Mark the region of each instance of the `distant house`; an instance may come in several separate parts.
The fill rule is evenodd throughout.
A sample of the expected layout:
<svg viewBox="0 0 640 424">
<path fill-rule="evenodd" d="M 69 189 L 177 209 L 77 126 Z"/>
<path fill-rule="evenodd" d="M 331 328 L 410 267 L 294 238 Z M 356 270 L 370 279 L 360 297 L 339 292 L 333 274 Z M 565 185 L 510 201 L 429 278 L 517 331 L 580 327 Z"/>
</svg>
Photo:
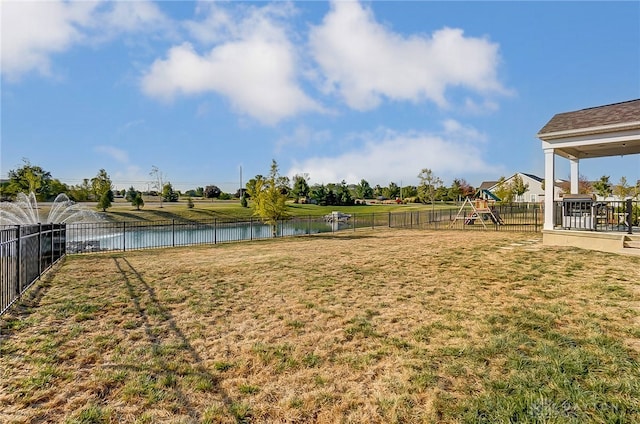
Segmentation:
<svg viewBox="0 0 640 424">
<path fill-rule="evenodd" d="M 524 184 L 528 186 L 527 191 L 522 195 L 517 195 L 513 202 L 522 203 L 533 203 L 542 202 L 544 199 L 543 179 L 535 175 L 526 173 L 517 172 L 505 180 L 503 184 L 511 184 L 516 175 L 521 177 Z M 478 187 L 478 196 L 482 198 L 487 199 L 494 197 L 499 185 L 499 181 L 485 181 Z M 554 196 L 556 199 L 560 199 L 562 191 L 558 185 L 559 184 L 554 184 Z M 489 195 L 487 192 L 491 192 L 494 196 Z"/>
<path fill-rule="evenodd" d="M 497 187 L 498 181 L 483 181 L 476 191 L 476 197 L 481 198 L 487 200 L 499 200 L 491 190 L 492 187 Z"/>
</svg>

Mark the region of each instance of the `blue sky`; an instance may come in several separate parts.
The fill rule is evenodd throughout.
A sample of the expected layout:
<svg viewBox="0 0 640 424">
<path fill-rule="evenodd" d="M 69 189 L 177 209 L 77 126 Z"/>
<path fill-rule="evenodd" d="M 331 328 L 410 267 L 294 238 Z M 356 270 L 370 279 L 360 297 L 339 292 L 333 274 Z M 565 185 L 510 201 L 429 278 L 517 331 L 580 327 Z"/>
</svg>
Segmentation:
<svg viewBox="0 0 640 424">
<path fill-rule="evenodd" d="M 475 185 L 520 171 L 543 176 L 543 154 L 536 133 L 556 113 L 640 98 L 640 2 L 434 2 L 430 1 L 308 2 L 29 2 L 1 2 L 2 25 L 0 174 L 3 178 L 26 158 L 65 183 L 76 184 L 106 168 L 116 187 L 146 189 L 151 168 L 156 165 L 175 187 L 182 190 L 214 184 L 231 193 L 239 187 L 241 167 L 244 181 L 257 174 L 267 174 L 272 158 L 278 162 L 282 175 L 307 174 L 311 183 L 358 182 L 364 177 L 371 185 L 415 184 L 421 168 L 430 168 L 448 184 L 456 177 Z M 615 183 L 623 175 L 630 181 L 640 180 L 640 155 L 581 161 L 581 174 L 592 180 L 608 174 Z M 568 162 L 557 159 L 557 176 L 568 177 Z"/>
</svg>

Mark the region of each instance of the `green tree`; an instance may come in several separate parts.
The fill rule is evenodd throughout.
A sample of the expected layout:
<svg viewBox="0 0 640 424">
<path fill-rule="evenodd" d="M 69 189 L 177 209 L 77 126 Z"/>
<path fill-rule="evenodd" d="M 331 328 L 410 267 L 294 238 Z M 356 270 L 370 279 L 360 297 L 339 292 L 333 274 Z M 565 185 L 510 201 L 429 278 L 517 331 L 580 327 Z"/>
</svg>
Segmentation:
<svg viewBox="0 0 640 424">
<path fill-rule="evenodd" d="M 52 180 L 51 174 L 39 166 L 31 164 L 28 159 L 23 159 L 23 166 L 14 170 L 8 171 L 9 183 L 7 189 L 7 194 L 15 196 L 16 194 L 21 192 L 26 194 L 33 192 L 38 200 L 43 201 L 48 200 L 51 194 L 50 191 Z"/>
<path fill-rule="evenodd" d="M 389 186 L 383 189 L 383 196 L 384 196 L 390 199 L 394 199 L 400 197 L 400 188 L 396 183 L 392 182 L 390 182 Z"/>
<path fill-rule="evenodd" d="M 348 187 L 345 180 L 343 180 L 340 185 L 337 186 L 336 193 L 337 203 L 338 205 L 349 206 L 354 204 L 354 200 Z"/>
<path fill-rule="evenodd" d="M 89 179 L 85 178 L 82 183 L 77 185 L 71 186 L 67 192 L 69 198 L 77 202 L 84 202 L 89 201 L 92 195 L 92 190 Z"/>
<path fill-rule="evenodd" d="M 178 193 L 174 191 L 174 190 L 171 183 L 167 182 L 163 187 L 162 191 L 162 195 L 161 198 L 166 201 L 171 202 L 177 202 L 179 197 Z"/>
<path fill-rule="evenodd" d="M 593 183 L 593 188 L 598 195 L 604 198 L 611 196 L 612 192 L 612 188 L 611 184 L 609 180 L 610 176 L 602 176 L 599 180 Z"/>
<path fill-rule="evenodd" d="M 448 196 L 449 200 L 459 201 L 467 197 L 474 196 L 475 192 L 474 188 L 464 179 L 454 179 L 451 186 L 448 190 Z"/>
<path fill-rule="evenodd" d="M 370 186 L 369 182 L 364 179 L 362 179 L 358 185 L 356 187 L 356 197 L 360 199 L 372 199 L 374 196 L 374 191 L 372 187 Z"/>
<path fill-rule="evenodd" d="M 435 196 L 435 200 L 442 201 L 446 201 L 451 200 L 449 196 L 449 191 L 447 187 L 443 185 L 441 185 L 436 189 Z"/>
<path fill-rule="evenodd" d="M 303 175 L 295 175 L 293 179 L 293 187 L 291 191 L 294 197 L 295 204 L 299 202 L 300 198 L 308 196 L 310 190 L 309 186 L 307 182 L 307 177 Z"/>
<path fill-rule="evenodd" d="M 514 197 L 518 196 L 523 196 L 527 192 L 529 188 L 529 184 L 524 182 L 522 178 L 519 174 L 516 174 L 511 181 L 510 188 L 512 192 Z"/>
<path fill-rule="evenodd" d="M 206 186 L 203 192 L 205 198 L 219 198 L 221 194 L 222 193 L 220 188 L 214 185 L 209 185 L 207 186 Z"/>
<path fill-rule="evenodd" d="M 135 195 L 132 199 L 131 202 L 132 206 L 136 207 L 137 210 L 141 210 L 139 209 L 144 206 L 144 201 L 141 192 L 137 191 Z"/>
<path fill-rule="evenodd" d="M 418 186 L 418 196 L 423 203 L 431 202 L 433 209 L 436 198 L 438 190 L 443 184 L 442 180 L 434 174 L 431 169 L 425 168 L 417 175 L 420 180 L 420 184 Z"/>
<path fill-rule="evenodd" d="M 129 202 L 133 202 L 138 193 L 138 192 L 133 186 L 129 186 L 131 187 L 126 191 L 125 196 L 125 200 Z"/>
<path fill-rule="evenodd" d="M 624 199 L 628 197 L 633 197 L 634 191 L 634 187 L 630 186 L 627 181 L 626 177 L 622 176 L 619 182 L 613 189 L 613 193 L 621 199 Z"/>
<path fill-rule="evenodd" d="M 252 194 L 250 194 L 256 192 L 257 184 L 258 186 L 258 181 L 263 180 L 264 180 L 264 178 L 260 173 L 253 178 L 249 179 L 245 185 L 245 190 L 244 191 L 245 197 L 251 198 Z"/>
<path fill-rule="evenodd" d="M 58 179 L 55 178 L 51 180 L 49 187 L 49 197 L 47 197 L 51 200 L 55 199 L 58 195 L 63 193 L 67 194 L 69 191 L 69 187 L 68 185 L 63 183 Z"/>
<path fill-rule="evenodd" d="M 446 199 L 442 200 L 451 200 L 456 202 L 465 199 L 463 198 L 474 196 L 475 192 L 474 188 L 464 179 L 460 178 L 453 179 L 451 186 L 447 190 Z"/>
<path fill-rule="evenodd" d="M 326 201 L 327 191 L 326 187 L 323 183 L 319 185 L 314 185 L 310 190 L 310 197 L 319 205 L 326 205 Z"/>
<path fill-rule="evenodd" d="M 193 201 L 190 195 L 187 199 L 187 207 L 190 209 L 195 207 L 193 206 L 195 206 Z"/>
<path fill-rule="evenodd" d="M 97 208 L 105 212 L 107 208 L 111 207 L 114 197 L 112 181 L 107 173 L 104 169 L 100 169 L 96 177 L 91 179 L 91 186 L 98 203 Z"/>
<path fill-rule="evenodd" d="M 449 199 L 457 201 L 461 200 L 463 196 L 463 190 L 461 182 L 459 179 L 454 179 L 451 186 L 449 187 L 448 191 L 448 195 Z"/>
<path fill-rule="evenodd" d="M 266 179 L 261 176 L 257 176 L 253 180 L 251 187 L 246 186 L 253 201 L 254 214 L 262 219 L 266 224 L 271 226 L 273 237 L 277 237 L 277 225 L 278 221 L 286 218 L 289 216 L 286 209 L 286 202 L 287 194 L 283 192 L 283 179 L 279 174 L 277 162 L 273 159 L 270 172 Z"/>
<path fill-rule="evenodd" d="M 338 199 L 334 190 L 331 186 L 328 185 L 327 188 L 326 193 L 323 204 L 327 206 L 333 206 L 338 204 Z"/>
<path fill-rule="evenodd" d="M 0 201 L 9 201 L 11 196 L 11 194 L 9 188 L 9 182 L 7 181 L 3 181 L 1 182 L 0 183 Z"/>
<path fill-rule="evenodd" d="M 418 196 L 418 192 L 417 187 L 412 185 L 407 185 L 409 186 L 403 186 L 402 189 L 403 199 L 419 197 Z"/>
<path fill-rule="evenodd" d="M 502 201 L 500 202 L 509 203 L 513 202 L 514 196 L 513 191 L 511 185 L 506 182 L 506 178 L 503 176 L 501 176 L 493 193 Z"/>
</svg>

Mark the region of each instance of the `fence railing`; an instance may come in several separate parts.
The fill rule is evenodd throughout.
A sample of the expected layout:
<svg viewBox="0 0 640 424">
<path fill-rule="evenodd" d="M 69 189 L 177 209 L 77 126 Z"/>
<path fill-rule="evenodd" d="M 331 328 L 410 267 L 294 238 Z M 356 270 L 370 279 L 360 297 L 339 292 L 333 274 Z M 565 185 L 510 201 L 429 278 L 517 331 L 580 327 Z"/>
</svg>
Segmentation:
<svg viewBox="0 0 640 424">
<path fill-rule="evenodd" d="M 492 214 L 479 212 L 470 209 L 462 210 L 456 208 L 401 212 L 390 214 L 390 227 L 418 228 L 428 229 L 483 230 L 523 232 L 537 232 L 542 229 L 543 221 L 543 214 L 538 204 L 514 204 L 510 205 L 496 205 L 491 208 Z"/>
<path fill-rule="evenodd" d="M 608 232 L 626 232 L 631 233 L 634 227 L 640 226 L 640 201 L 636 200 L 620 201 L 603 201 L 581 200 L 566 199 L 562 201 L 554 202 L 555 214 L 555 226 L 564 229 L 582 230 Z"/>
<path fill-rule="evenodd" d="M 142 222 L 97 223 L 67 224 L 67 253 L 85 253 L 103 251 L 122 251 L 205 244 L 213 244 L 278 237 L 308 235 L 349 230 L 354 231 L 364 228 L 379 228 L 383 227 L 402 228 L 477 230 L 536 232 L 541 229 L 543 215 L 537 206 L 505 205 L 494 208 L 496 216 L 500 216 L 500 222 L 495 222 L 484 216 L 473 222 L 454 219 L 461 214 L 458 208 L 401 212 L 365 213 L 346 215 L 296 217 L 278 222 L 275 228 L 255 219 L 233 220 L 218 219 L 196 222 L 166 221 Z"/>
<path fill-rule="evenodd" d="M 66 241 L 66 224 L 39 224 L 38 225 L 18 226 L 0 229 L 0 315 L 6 311 L 40 276 L 62 257 L 65 255 Z"/>
</svg>

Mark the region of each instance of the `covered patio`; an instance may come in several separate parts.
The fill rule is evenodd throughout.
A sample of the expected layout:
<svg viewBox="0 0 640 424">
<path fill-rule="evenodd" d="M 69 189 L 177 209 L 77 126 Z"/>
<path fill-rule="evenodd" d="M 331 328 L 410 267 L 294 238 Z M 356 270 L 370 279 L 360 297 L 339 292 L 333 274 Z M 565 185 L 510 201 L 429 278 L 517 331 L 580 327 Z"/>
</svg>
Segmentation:
<svg viewBox="0 0 640 424">
<path fill-rule="evenodd" d="M 545 182 L 556 182 L 555 167 L 556 155 L 570 161 L 570 192 L 561 208 L 556 207 L 554 203 L 554 189 L 545 189 L 543 240 L 544 244 L 572 246 L 611 252 L 619 252 L 640 254 L 640 235 L 634 234 L 631 219 L 632 214 L 626 209 L 629 202 L 620 203 L 616 213 L 619 218 L 615 226 L 606 226 L 599 229 L 592 199 L 579 197 L 579 172 L 580 160 L 616 156 L 635 155 L 640 154 L 640 99 L 557 114 L 536 134 L 541 141 L 545 159 Z M 588 222 L 582 219 L 587 225 L 572 225 L 570 220 L 564 221 L 568 204 L 572 199 L 579 209 L 590 205 Z"/>
</svg>

